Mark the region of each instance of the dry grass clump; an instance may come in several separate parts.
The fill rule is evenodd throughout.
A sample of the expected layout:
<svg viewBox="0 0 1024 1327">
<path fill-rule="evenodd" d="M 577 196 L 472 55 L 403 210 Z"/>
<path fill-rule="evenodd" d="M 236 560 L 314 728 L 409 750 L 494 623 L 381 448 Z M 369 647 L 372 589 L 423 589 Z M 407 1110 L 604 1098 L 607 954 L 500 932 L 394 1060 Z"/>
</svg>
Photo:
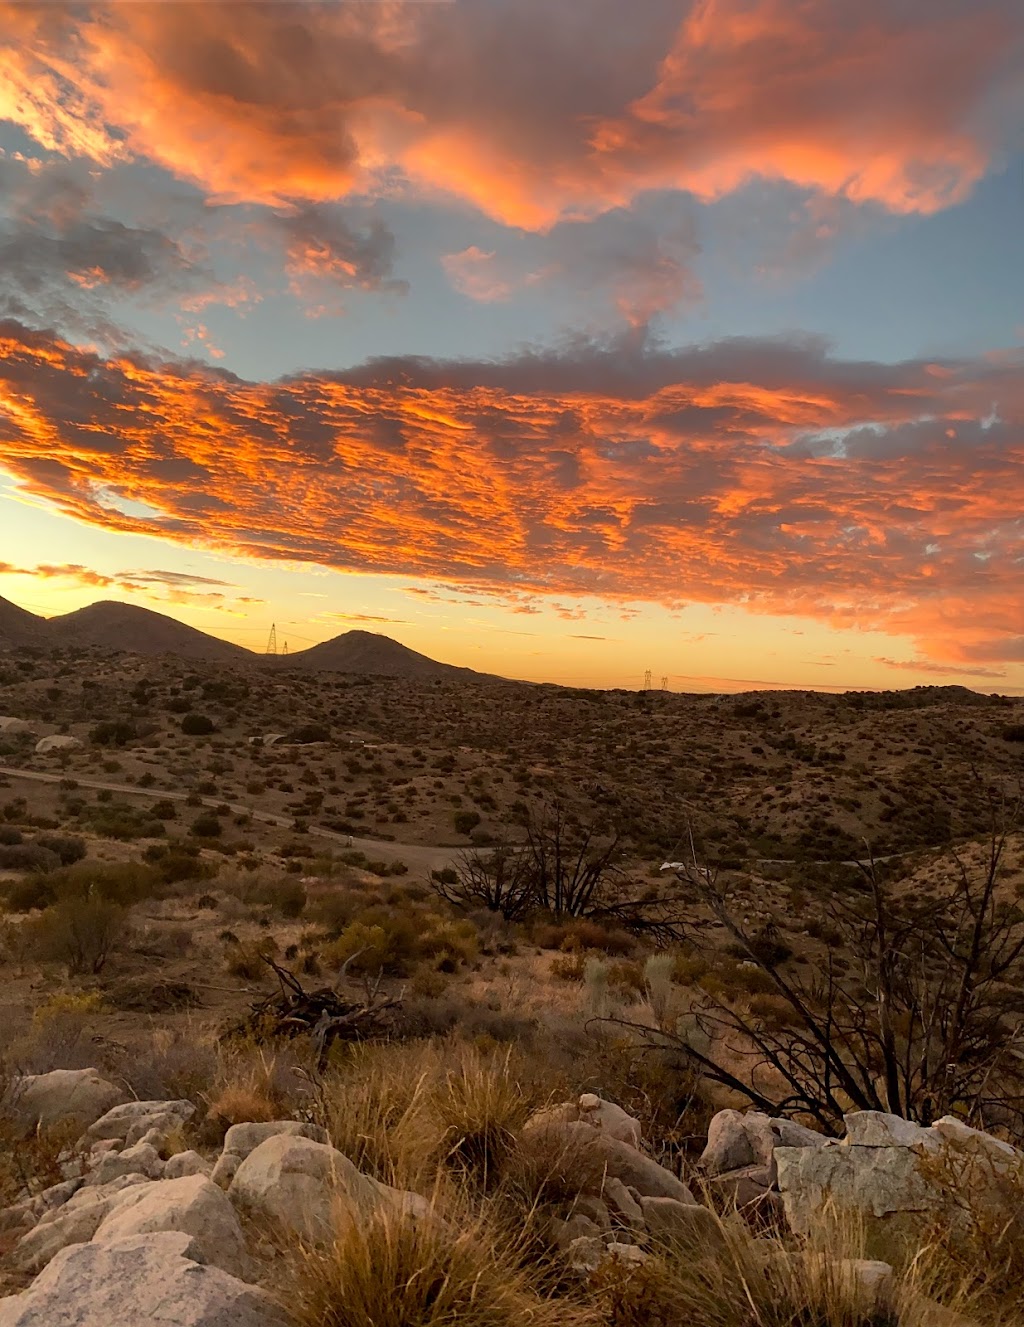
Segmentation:
<svg viewBox="0 0 1024 1327">
<path fill-rule="evenodd" d="M 217 1069 L 210 1087 L 199 1095 L 206 1104 L 206 1131 L 216 1141 L 234 1124 L 248 1122 L 264 1122 L 291 1117 L 301 1100 L 308 1081 L 308 1068 L 297 1059 L 301 1049 L 294 1045 L 270 1049 L 248 1040 L 236 1039 L 219 1044 Z"/>
<path fill-rule="evenodd" d="M 683 1255 L 669 1244 L 652 1247 L 650 1258 L 637 1269 L 612 1262 L 602 1265 L 589 1284 L 597 1307 L 608 1327 L 784 1327 L 939 1327 L 966 1327 L 967 1318 L 959 1317 L 975 1302 L 963 1286 L 948 1288 L 944 1310 L 929 1296 L 935 1287 L 935 1263 L 927 1250 L 894 1277 L 878 1279 L 864 1260 L 864 1232 L 848 1221 L 826 1221 L 810 1247 L 788 1247 L 780 1231 L 768 1239 L 755 1239 L 739 1217 L 718 1218 Z"/>
<path fill-rule="evenodd" d="M 581 1327 L 591 1320 L 582 1308 L 542 1296 L 529 1272 L 508 1252 L 512 1234 L 480 1213 L 456 1204 L 436 1220 L 415 1220 L 401 1213 L 383 1210 L 367 1221 L 347 1221 L 326 1248 L 302 1248 L 292 1261 L 285 1300 L 294 1327 Z"/>
<path fill-rule="evenodd" d="M 390 1184 L 427 1191 L 440 1173 L 459 1172 L 476 1187 L 491 1188 L 498 1182 L 515 1150 L 515 1137 L 531 1113 L 551 1098 L 551 1086 L 512 1048 L 484 1050 L 457 1039 L 442 1039 L 384 1046 L 356 1045 L 343 1050 L 319 1092 L 316 1114 L 337 1147 L 361 1169 Z"/>
</svg>

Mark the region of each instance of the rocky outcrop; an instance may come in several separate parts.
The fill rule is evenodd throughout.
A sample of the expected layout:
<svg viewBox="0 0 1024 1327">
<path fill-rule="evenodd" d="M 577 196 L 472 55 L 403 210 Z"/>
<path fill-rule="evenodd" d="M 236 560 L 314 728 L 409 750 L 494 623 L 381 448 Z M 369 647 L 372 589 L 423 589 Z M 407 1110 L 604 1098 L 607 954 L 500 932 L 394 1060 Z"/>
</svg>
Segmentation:
<svg viewBox="0 0 1024 1327">
<path fill-rule="evenodd" d="M 84 1129 L 126 1099 L 123 1089 L 103 1078 L 95 1067 L 77 1070 L 57 1070 L 44 1074 L 23 1077 L 14 1084 L 7 1107 L 21 1121 L 30 1127 L 49 1127 L 71 1121 Z"/>
<path fill-rule="evenodd" d="M 182 1232 L 192 1237 L 192 1257 L 243 1279 L 252 1279 L 254 1272 L 236 1212 L 225 1194 L 205 1176 L 198 1174 L 126 1190 L 100 1223 L 92 1238 L 94 1243 L 114 1243 L 129 1237 L 163 1231 Z"/>
<path fill-rule="evenodd" d="M 229 1186 L 240 1164 L 258 1147 L 270 1138 L 276 1136 L 303 1137 L 324 1145 L 329 1142 L 326 1130 L 319 1126 L 294 1120 L 277 1120 L 279 1121 L 237 1124 L 228 1129 L 224 1139 L 223 1149 L 212 1173 L 213 1181 L 225 1189 Z"/>
<path fill-rule="evenodd" d="M 870 1238 L 889 1241 L 901 1233 L 912 1233 L 939 1219 L 957 1223 L 970 1218 L 964 1213 L 1000 1202 L 997 1188 L 1000 1177 L 1012 1173 L 1024 1177 L 1024 1156 L 1009 1145 L 948 1116 L 927 1128 L 882 1112 L 857 1112 L 846 1115 L 846 1139 L 819 1149 L 777 1149 L 778 1183 L 789 1224 L 797 1234 L 809 1234 L 830 1210 L 854 1211 L 866 1224 Z M 949 1184 L 962 1181 L 966 1190 L 955 1205 L 950 1202 Z"/>
<path fill-rule="evenodd" d="M 26 1292 L 0 1300 L 0 1327 L 124 1327 L 154 1327 L 155 1323 L 176 1327 L 282 1327 L 283 1315 L 271 1297 L 216 1267 L 203 1264 L 192 1237 L 182 1232 L 161 1231 L 109 1242 L 78 1245 L 59 1252 Z"/>
<path fill-rule="evenodd" d="M 522 1135 L 526 1146 L 533 1140 L 558 1141 L 568 1150 L 578 1148 L 590 1158 L 605 1178 L 614 1178 L 643 1196 L 675 1198 L 680 1201 L 694 1203 L 694 1196 L 684 1183 L 673 1174 L 635 1147 L 588 1123 L 560 1119 L 552 1112 L 544 1112 L 527 1123 Z"/>
<path fill-rule="evenodd" d="M 710 1123 L 707 1144 L 698 1163 L 725 1204 L 740 1208 L 768 1203 L 777 1186 L 776 1149 L 780 1147 L 818 1149 L 828 1141 L 822 1135 L 795 1122 L 754 1111 L 745 1113 L 734 1110 L 724 1110 L 717 1113 Z"/>
<path fill-rule="evenodd" d="M 86 1147 L 103 1140 L 114 1140 L 130 1147 L 140 1140 L 152 1129 L 156 1128 L 165 1133 L 183 1126 L 195 1115 L 196 1108 L 191 1102 L 184 1100 L 132 1101 L 117 1105 L 95 1120 L 85 1132 L 79 1144 Z"/>
</svg>

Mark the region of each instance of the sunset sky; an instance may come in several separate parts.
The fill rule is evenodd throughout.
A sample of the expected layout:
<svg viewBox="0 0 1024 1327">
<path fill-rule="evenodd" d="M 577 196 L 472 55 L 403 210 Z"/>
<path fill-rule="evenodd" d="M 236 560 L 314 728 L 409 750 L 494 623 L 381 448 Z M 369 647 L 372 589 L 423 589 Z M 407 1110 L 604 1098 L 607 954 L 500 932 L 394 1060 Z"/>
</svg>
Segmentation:
<svg viewBox="0 0 1024 1327">
<path fill-rule="evenodd" d="M 294 650 L 355 627 L 383 632 L 438 659 L 512 676 L 582 685 L 640 686 L 646 669 L 677 691 L 788 685 L 833 689 L 960 682 L 989 692 L 1024 693 L 1024 12 L 1022 0 L 468 0 L 62 4 L 0 1 L 0 595 L 47 616 L 110 597 L 165 611 L 209 632 L 263 651 L 271 623 Z"/>
</svg>

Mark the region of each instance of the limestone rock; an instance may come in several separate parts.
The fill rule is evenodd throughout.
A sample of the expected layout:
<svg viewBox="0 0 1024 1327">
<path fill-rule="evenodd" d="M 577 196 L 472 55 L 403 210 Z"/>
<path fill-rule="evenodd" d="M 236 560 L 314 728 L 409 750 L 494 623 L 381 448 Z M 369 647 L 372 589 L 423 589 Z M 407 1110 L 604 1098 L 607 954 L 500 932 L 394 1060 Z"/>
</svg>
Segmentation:
<svg viewBox="0 0 1024 1327">
<path fill-rule="evenodd" d="M 69 1248 L 58 1254 L 25 1293 L 0 1300 L 0 1327 L 277 1327 L 281 1327 L 284 1316 L 270 1297 L 219 1269 L 195 1262 L 193 1240 L 185 1233 L 164 1231 L 105 1244 L 90 1243 Z"/>
<path fill-rule="evenodd" d="M 193 1238 L 193 1254 L 205 1264 L 217 1266 L 234 1276 L 251 1279 L 253 1270 L 237 1215 L 226 1195 L 204 1175 L 194 1174 L 126 1191 L 102 1220 L 93 1237 L 95 1243 L 113 1243 L 132 1236 L 162 1231 L 181 1231 Z"/>
<path fill-rule="evenodd" d="M 47 1127 L 71 1120 L 84 1129 L 125 1099 L 125 1092 L 119 1087 L 105 1080 L 94 1067 L 77 1070 L 55 1070 L 46 1074 L 26 1076 L 17 1082 L 12 1092 L 11 1104 L 18 1118 L 31 1127 Z"/>
<path fill-rule="evenodd" d="M 920 1173 L 917 1152 L 908 1147 L 841 1146 L 818 1149 L 779 1149 L 776 1153 L 780 1188 L 788 1221 L 795 1233 L 805 1235 L 811 1233 L 828 1207 L 857 1211 L 871 1217 L 882 1218 L 895 1213 L 925 1213 L 934 1208 L 937 1200 L 935 1189 Z"/>
</svg>

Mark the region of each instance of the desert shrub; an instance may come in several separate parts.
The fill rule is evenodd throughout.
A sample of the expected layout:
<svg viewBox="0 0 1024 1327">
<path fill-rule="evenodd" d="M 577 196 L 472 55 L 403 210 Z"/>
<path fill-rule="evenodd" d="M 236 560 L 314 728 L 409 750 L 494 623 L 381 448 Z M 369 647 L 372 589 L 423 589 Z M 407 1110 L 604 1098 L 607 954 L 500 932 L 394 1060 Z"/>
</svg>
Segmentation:
<svg viewBox="0 0 1024 1327">
<path fill-rule="evenodd" d="M 191 712 L 184 715 L 180 724 L 180 729 L 183 734 L 190 736 L 203 736 L 211 734 L 216 730 L 213 722 L 207 715 Z"/>
<path fill-rule="evenodd" d="M 131 722 L 121 720 L 117 721 L 104 721 L 97 724 L 89 733 L 89 740 L 96 745 L 123 747 L 138 736 L 136 726 Z"/>
<path fill-rule="evenodd" d="M 467 835 L 480 824 L 481 818 L 478 812 L 470 810 L 462 810 L 454 812 L 453 821 L 455 830 L 462 835 Z"/>
<path fill-rule="evenodd" d="M 87 848 L 85 840 L 81 836 L 54 834 L 37 835 L 34 842 L 38 845 L 54 853 L 59 858 L 61 865 L 68 866 L 80 861 L 86 856 Z"/>
<path fill-rule="evenodd" d="M 12 825 L 0 824 L 0 846 L 13 846 L 20 845 L 23 841 L 23 835 L 21 831 Z"/>
<path fill-rule="evenodd" d="M 83 862 L 54 873 L 51 878 L 59 899 L 74 898 L 94 898 L 128 907 L 152 897 L 159 883 L 159 873 L 146 863 L 136 862 L 111 863 Z"/>
<path fill-rule="evenodd" d="M 277 942 L 270 936 L 265 936 L 255 943 L 243 944 L 232 936 L 225 959 L 225 969 L 229 975 L 252 981 L 258 980 L 267 975 L 269 970 L 265 958 L 274 956 L 278 950 Z"/>
<path fill-rule="evenodd" d="M 39 873 L 47 873 L 59 867 L 60 859 L 56 853 L 37 842 L 22 843 L 8 846 L 0 845 L 0 869 L 9 870 L 21 870 Z"/>
<path fill-rule="evenodd" d="M 189 832 L 192 836 L 203 838 L 215 838 L 220 836 L 222 832 L 222 824 L 215 814 L 204 814 L 197 817 L 192 823 Z"/>
<path fill-rule="evenodd" d="M 161 820 L 175 819 L 177 816 L 177 808 L 173 800 L 167 799 L 162 799 L 155 802 L 151 808 L 151 815 L 155 818 Z"/>
<path fill-rule="evenodd" d="M 218 862 L 206 860 L 200 856 L 200 849 L 198 845 L 176 840 L 169 844 L 152 844 L 143 853 L 145 860 L 153 866 L 161 881 L 166 884 L 173 884 L 185 881 L 199 881 L 211 879 L 218 874 Z"/>
<path fill-rule="evenodd" d="M 42 961 L 58 961 L 65 965 L 69 975 L 98 974 L 103 968 L 114 946 L 127 938 L 128 924 L 125 909 L 117 904 L 99 897 L 66 897 L 23 925 L 30 927 L 37 957 Z"/>
</svg>

